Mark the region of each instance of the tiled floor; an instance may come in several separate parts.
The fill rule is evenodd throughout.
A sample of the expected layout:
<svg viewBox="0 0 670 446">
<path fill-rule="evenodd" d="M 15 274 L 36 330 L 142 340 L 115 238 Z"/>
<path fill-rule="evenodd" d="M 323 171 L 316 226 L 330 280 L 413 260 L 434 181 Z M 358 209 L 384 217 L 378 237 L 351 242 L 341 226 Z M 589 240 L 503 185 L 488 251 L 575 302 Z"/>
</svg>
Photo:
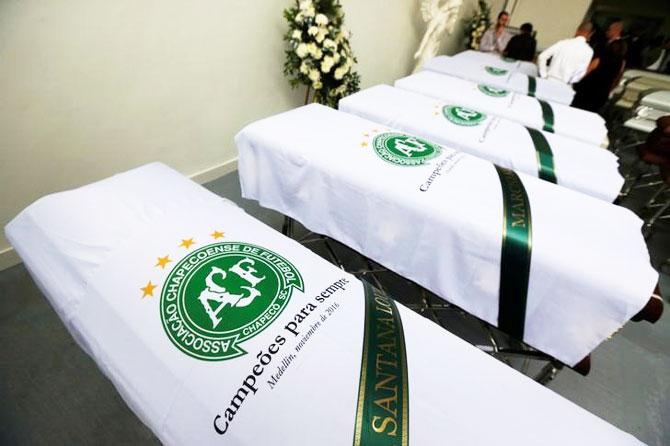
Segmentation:
<svg viewBox="0 0 670 446">
<path fill-rule="evenodd" d="M 20 265 L 0 273 L 0 407 L 0 444 L 30 445 L 35 444 L 155 444 L 157 440 L 128 409 L 110 383 L 73 341 L 28 275 L 24 267 Z M 650 445 L 670 445 L 670 318 L 666 317 L 656 324 L 631 323 L 593 353 L 592 373 L 586 379 L 569 370 L 563 370 L 549 386 L 555 391 L 615 425 L 631 433 Z M 212 190 L 238 203 L 251 214 L 275 228 L 281 229 L 282 216 L 241 198 L 236 172 L 206 185 Z M 651 240 L 651 252 L 655 266 L 670 256 L 670 230 L 661 228 Z M 476 344 L 479 335 L 471 322 L 453 313 L 443 317 L 448 328 Z M 392 294 L 405 295 L 406 282 L 390 274 L 384 280 Z M 644 201 L 645 191 L 641 191 L 623 204 L 632 207 Z M 354 259 L 346 247 L 335 246 L 342 258 Z"/>
</svg>

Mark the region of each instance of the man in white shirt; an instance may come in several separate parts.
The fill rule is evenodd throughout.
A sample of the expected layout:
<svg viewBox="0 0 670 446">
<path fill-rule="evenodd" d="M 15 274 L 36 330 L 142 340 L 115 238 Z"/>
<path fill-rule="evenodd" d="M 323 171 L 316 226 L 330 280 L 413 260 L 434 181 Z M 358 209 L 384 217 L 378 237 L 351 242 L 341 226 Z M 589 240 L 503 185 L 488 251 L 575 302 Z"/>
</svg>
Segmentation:
<svg viewBox="0 0 670 446">
<path fill-rule="evenodd" d="M 479 50 L 485 52 L 494 52 L 502 55 L 508 43 L 512 36 L 505 28 L 509 20 L 509 14 L 505 11 L 500 12 L 495 26 L 488 29 L 482 37 L 480 44 Z"/>
<path fill-rule="evenodd" d="M 572 84 L 578 82 L 587 72 L 593 56 L 593 49 L 588 45 L 587 41 L 593 33 L 593 26 L 591 22 L 584 22 L 579 27 L 574 38 L 562 40 L 554 44 L 539 54 L 537 62 L 540 77 L 558 80 L 568 84 Z M 546 66 L 549 59 L 551 59 L 550 65 Z"/>
</svg>

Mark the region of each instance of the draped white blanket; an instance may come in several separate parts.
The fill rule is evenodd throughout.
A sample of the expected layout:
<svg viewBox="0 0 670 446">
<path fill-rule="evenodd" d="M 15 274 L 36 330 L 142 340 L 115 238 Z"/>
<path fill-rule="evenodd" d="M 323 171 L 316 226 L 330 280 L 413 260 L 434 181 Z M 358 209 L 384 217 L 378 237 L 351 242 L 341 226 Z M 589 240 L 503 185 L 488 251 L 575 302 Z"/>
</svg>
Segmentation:
<svg viewBox="0 0 670 446">
<path fill-rule="evenodd" d="M 456 60 L 465 60 L 470 62 L 474 62 L 512 71 L 535 77 L 538 77 L 538 67 L 534 63 L 525 61 L 515 60 L 504 58 L 495 53 L 482 52 L 473 50 L 465 50 L 450 57 Z"/>
<path fill-rule="evenodd" d="M 317 105 L 310 105 L 250 124 L 237 135 L 240 178 L 243 196 L 298 220 L 313 231 L 330 236 L 430 290 L 487 322 L 497 324 L 503 218 L 501 185 L 491 162 L 444 148 L 442 155 L 421 166 L 405 167 L 384 161 L 373 148 L 376 136 L 387 131 L 383 125 Z M 519 173 L 529 197 L 532 219 L 532 255 L 524 341 L 572 366 L 577 363 L 639 311 L 651 296 L 658 277 L 649 262 L 648 250 L 640 233 L 641 220 L 627 209 Z"/>
<path fill-rule="evenodd" d="M 464 58 L 455 58 L 447 56 L 439 56 L 427 61 L 423 66 L 424 70 L 433 71 L 513 91 L 525 95 L 530 93 L 529 83 L 535 81 L 534 97 L 562 104 L 568 105 L 572 102 L 575 92 L 569 85 L 556 80 L 531 77 L 530 82 L 527 74 L 491 65 L 486 62 Z"/>
<path fill-rule="evenodd" d="M 339 109 L 405 132 L 411 133 L 490 161 L 500 166 L 505 167 L 537 177 L 539 170 L 537 153 L 528 129 L 516 122 L 480 113 L 472 123 L 459 124 L 457 120 L 449 119 L 448 109 L 454 110 L 453 106 L 459 106 L 460 102 L 446 102 L 408 91 L 385 85 L 377 85 L 344 98 L 339 103 Z M 618 159 L 613 153 L 596 146 L 547 132 L 542 132 L 553 153 L 557 184 L 579 191 L 610 202 L 615 200 L 625 179 L 618 173 Z"/>
<path fill-rule="evenodd" d="M 130 407 L 164 444 L 289 445 L 352 445 L 363 340 L 364 307 L 361 283 L 301 246 L 251 218 L 233 204 L 201 188 L 165 166 L 152 164 L 70 192 L 45 197 L 25 210 L 7 226 L 6 233 L 36 281 L 75 339 L 90 354 Z M 514 443 L 527 445 L 546 444 L 641 444 L 630 436 L 526 378 L 404 307 L 398 306 L 405 335 L 409 382 L 409 444 L 417 445 Z M 302 275 L 303 289 L 296 289 L 278 317 L 255 336 L 240 344 L 247 353 L 221 361 L 200 360 L 181 352 L 166 334 L 173 321 L 161 323 L 161 303 L 173 292 L 165 285 L 183 259 L 199 267 L 200 254 L 221 243 L 241 247 L 250 245 L 280 255 Z M 311 303 L 316 305 L 292 331 L 285 328 Z M 315 299 L 335 283 L 344 284 L 321 303 Z M 198 301 L 183 301 L 195 319 Z M 243 266 L 252 275 L 260 275 L 262 262 L 256 259 L 256 270 Z M 198 284 L 195 273 L 182 283 Z M 149 279 L 157 288 L 150 293 L 145 290 Z M 171 259 L 163 269 L 155 259 Z M 215 279 L 229 285 L 225 274 Z M 194 244 L 184 248 L 184 239 Z M 225 317 L 234 317 L 230 307 Z"/>
<path fill-rule="evenodd" d="M 429 71 L 423 71 L 413 75 L 397 80 L 394 85 L 399 88 L 412 91 L 446 101 L 458 103 L 518 122 L 529 127 L 542 130 L 545 124 L 540 103 L 537 99 L 521 94 L 510 92 L 503 96 L 494 96 L 484 93 L 477 83 Z M 554 133 L 596 145 L 603 145 L 607 139 L 607 130 L 604 119 L 597 114 L 555 103 L 549 103 L 554 114 Z"/>
</svg>

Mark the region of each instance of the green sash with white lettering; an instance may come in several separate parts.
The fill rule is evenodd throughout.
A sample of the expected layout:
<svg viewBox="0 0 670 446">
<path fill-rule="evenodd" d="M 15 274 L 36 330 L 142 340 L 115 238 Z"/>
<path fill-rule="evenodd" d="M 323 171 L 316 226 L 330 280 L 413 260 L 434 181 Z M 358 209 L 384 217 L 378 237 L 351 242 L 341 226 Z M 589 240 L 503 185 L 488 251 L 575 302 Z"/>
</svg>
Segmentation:
<svg viewBox="0 0 670 446">
<path fill-rule="evenodd" d="M 530 76 L 526 76 L 528 77 L 528 95 L 532 97 L 535 97 L 537 84 L 535 77 Z"/>
<path fill-rule="evenodd" d="M 536 155 L 538 163 L 538 177 L 542 179 L 556 184 L 557 182 L 553 158 L 553 154 L 550 146 L 545 136 L 540 131 L 526 127 L 529 133 L 536 151 Z"/>
<path fill-rule="evenodd" d="M 550 105 L 550 104 L 545 101 L 538 99 L 541 107 L 543 120 L 543 130 L 549 132 L 554 133 L 554 115 L 553 110 Z"/>
<path fill-rule="evenodd" d="M 363 281 L 365 293 L 365 321 L 362 359 L 353 445 L 358 446 L 378 445 L 383 446 L 407 446 L 409 427 L 408 386 L 407 365 L 404 336 L 401 319 L 395 302 Z"/>
<path fill-rule="evenodd" d="M 524 186 L 517 174 L 511 170 L 495 166 L 501 184 L 503 199 L 503 230 L 500 277 L 498 327 L 502 330 L 518 339 L 523 341 L 527 296 L 531 261 L 532 239 L 531 211 L 529 201 Z"/>
</svg>

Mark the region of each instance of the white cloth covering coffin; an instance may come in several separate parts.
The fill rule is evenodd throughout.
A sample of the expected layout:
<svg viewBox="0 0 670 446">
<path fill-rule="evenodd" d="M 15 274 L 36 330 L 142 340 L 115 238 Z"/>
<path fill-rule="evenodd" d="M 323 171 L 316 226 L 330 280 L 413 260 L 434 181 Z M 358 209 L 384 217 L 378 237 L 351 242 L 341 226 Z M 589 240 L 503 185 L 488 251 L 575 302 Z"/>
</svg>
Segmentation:
<svg viewBox="0 0 670 446">
<path fill-rule="evenodd" d="M 494 96 L 486 93 L 486 86 L 470 81 L 429 71 L 423 71 L 395 81 L 395 87 L 437 98 L 450 102 L 454 102 L 518 122 L 526 126 L 540 130 L 546 129 L 546 125 L 541 104 L 536 98 L 504 90 L 498 95 Z M 604 119 L 598 114 L 555 103 L 548 103 L 553 111 L 553 129 L 554 133 L 596 145 L 602 146 L 607 140 L 607 129 Z"/>
<path fill-rule="evenodd" d="M 290 445 L 352 445 L 363 341 L 364 302 L 361 282 L 251 217 L 235 205 L 211 193 L 161 164 L 151 164 L 76 190 L 45 197 L 26 209 L 8 225 L 5 232 L 37 283 L 76 340 L 95 361 L 133 411 L 165 444 Z M 526 444 L 642 444 L 635 439 L 493 359 L 420 316 L 398 305 L 405 336 L 409 403 L 409 444 L 420 445 L 505 443 Z M 181 352 L 168 337 L 160 316 L 161 288 L 182 261 L 193 259 L 219 243 L 272 251 L 294 267 L 302 278 L 302 289 L 295 289 L 278 317 L 255 336 L 240 344 L 247 353 L 221 361 L 201 360 Z M 214 419 L 226 409 L 236 408 L 225 435 L 214 431 Z M 316 306 L 294 329 L 298 336 L 284 328 L 310 303 Z M 158 286 L 151 297 L 139 289 L 149 281 Z M 163 270 L 156 262 L 157 256 L 172 259 Z M 281 368 L 282 372 L 272 387 L 267 383 Z M 188 248 L 178 245 L 185 238 L 195 243 Z M 315 298 L 324 294 L 329 296 L 320 304 Z M 244 387 L 241 398 L 230 400 Z M 199 283 L 193 275 L 188 282 Z"/>
<path fill-rule="evenodd" d="M 443 147 L 442 155 L 421 166 L 406 167 L 386 162 L 372 149 L 377 135 L 388 132 L 381 124 L 317 105 L 310 105 L 250 124 L 237 135 L 240 179 L 244 197 L 258 200 L 260 204 L 294 218 L 316 233 L 328 235 L 493 325 L 497 325 L 503 220 L 501 184 L 490 162 Z M 526 310 L 524 341 L 569 365 L 575 365 L 645 306 L 659 278 L 649 262 L 648 252 L 640 232 L 641 220 L 627 209 L 519 173 L 529 197 L 532 219 L 532 258 Z"/>
<path fill-rule="evenodd" d="M 423 69 L 453 76 L 513 91 L 522 94 L 557 103 L 568 105 L 572 102 L 575 92 L 570 86 L 562 82 L 550 79 L 539 78 L 496 66 L 490 65 L 486 62 L 461 58 L 457 59 L 447 56 L 438 56 L 429 60 L 424 64 Z"/>
<path fill-rule="evenodd" d="M 460 104 L 446 102 L 408 91 L 385 85 L 378 85 L 343 98 L 339 103 L 339 110 L 357 115 L 375 122 L 413 134 L 493 162 L 497 165 L 538 177 L 539 169 L 538 153 L 528 129 L 516 122 L 480 113 L 470 122 L 462 122 L 452 118 L 449 111 Z M 541 132 L 552 150 L 556 183 L 601 199 L 612 202 L 618 195 L 625 179 L 618 173 L 618 159 L 614 154 L 599 147 L 547 132 Z"/>
<path fill-rule="evenodd" d="M 470 62 L 474 62 L 512 71 L 534 77 L 538 77 L 538 66 L 531 62 L 511 59 L 503 57 L 496 53 L 484 52 L 472 50 L 465 50 L 450 57 L 455 60 L 464 60 Z"/>
</svg>

